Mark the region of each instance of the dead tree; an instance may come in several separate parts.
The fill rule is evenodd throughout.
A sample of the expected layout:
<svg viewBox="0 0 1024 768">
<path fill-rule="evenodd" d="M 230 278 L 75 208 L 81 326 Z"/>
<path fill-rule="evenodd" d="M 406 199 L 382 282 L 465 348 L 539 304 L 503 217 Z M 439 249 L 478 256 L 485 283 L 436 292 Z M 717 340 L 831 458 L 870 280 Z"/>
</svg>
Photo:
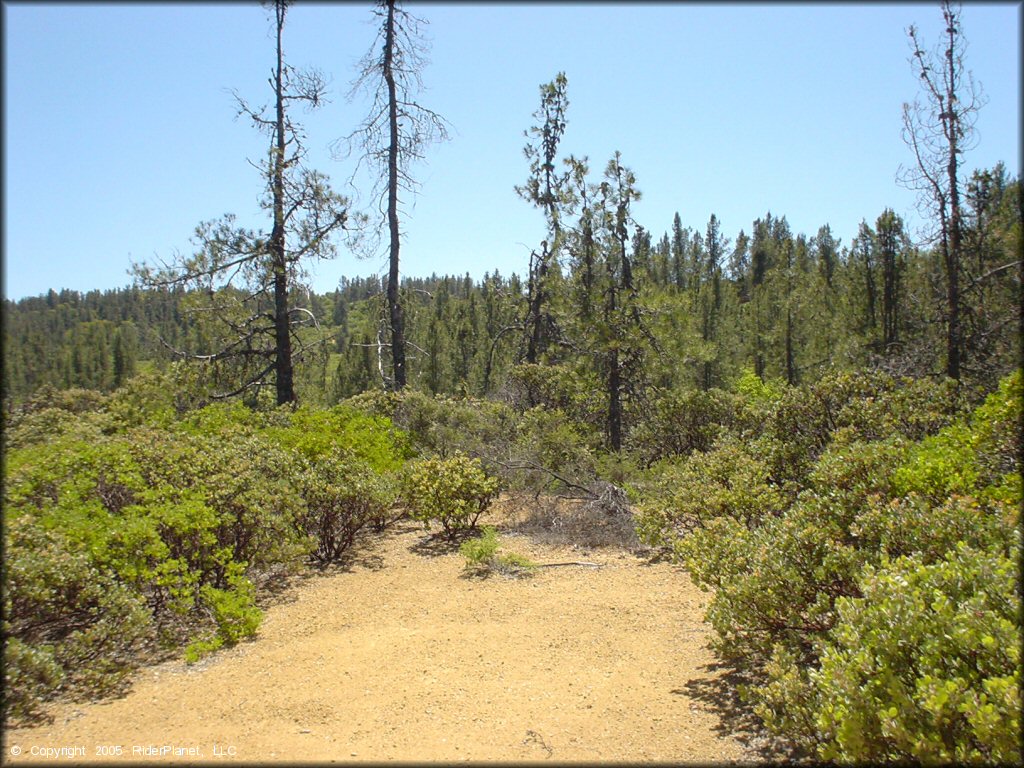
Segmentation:
<svg viewBox="0 0 1024 768">
<path fill-rule="evenodd" d="M 403 308 L 399 292 L 401 233 L 400 219 L 401 205 L 400 192 L 415 193 L 419 187 L 410 170 L 413 162 L 423 159 L 426 145 L 448 139 L 448 123 L 442 116 L 418 103 L 417 96 L 423 87 L 422 72 L 427 63 L 428 45 L 420 29 L 426 22 L 400 8 L 396 0 L 379 0 L 373 13 L 381 20 L 377 37 L 360 64 L 360 74 L 352 84 L 350 99 L 361 93 L 369 94 L 372 101 L 368 116 L 358 129 L 335 143 L 335 150 L 347 155 L 357 148 L 361 152 L 355 174 L 365 161 L 377 175 L 372 196 L 377 201 L 380 218 L 378 233 L 387 225 L 389 265 L 386 295 L 391 336 L 392 386 L 396 390 L 404 387 L 407 381 Z"/>
<path fill-rule="evenodd" d="M 966 44 L 961 28 L 959 5 L 943 0 L 942 9 L 945 25 L 944 35 L 934 50 L 925 50 L 914 25 L 907 30 L 912 51 L 911 65 L 919 80 L 921 92 L 915 102 L 903 104 L 903 139 L 914 153 L 915 165 L 900 170 L 899 181 L 919 193 L 919 208 L 938 224 L 931 239 L 938 244 L 945 276 L 946 374 L 952 379 L 960 380 L 964 349 L 961 310 L 961 273 L 964 261 L 961 162 L 963 154 L 971 148 L 977 114 L 984 102 L 983 92 L 965 68 L 964 55 Z"/>
</svg>

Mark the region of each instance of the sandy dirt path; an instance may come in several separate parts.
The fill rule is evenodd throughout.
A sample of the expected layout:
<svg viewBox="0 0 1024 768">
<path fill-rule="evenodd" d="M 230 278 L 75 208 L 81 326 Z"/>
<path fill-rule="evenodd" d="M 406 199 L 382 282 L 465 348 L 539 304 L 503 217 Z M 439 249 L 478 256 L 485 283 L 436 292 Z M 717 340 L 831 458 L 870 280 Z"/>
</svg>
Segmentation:
<svg viewBox="0 0 1024 768">
<path fill-rule="evenodd" d="M 75 748 L 61 763 L 88 761 L 161 763 L 176 760 L 267 762 L 422 761 L 748 762 L 757 758 L 723 722 L 719 701 L 724 689 L 706 645 L 712 631 L 701 619 L 707 599 L 678 568 L 614 550 L 581 551 L 543 546 L 517 535 L 502 538 L 508 548 L 542 563 L 584 559 L 602 566 L 544 568 L 531 578 L 468 578 L 459 552 L 432 539 L 417 525 L 403 521 L 381 537 L 366 540 L 347 567 L 305 580 L 268 609 L 257 638 L 191 666 L 174 661 L 140 671 L 128 695 L 107 702 L 59 705 L 52 725 L 6 732 L 3 759 L 11 764 L 39 760 L 46 749 Z"/>
</svg>

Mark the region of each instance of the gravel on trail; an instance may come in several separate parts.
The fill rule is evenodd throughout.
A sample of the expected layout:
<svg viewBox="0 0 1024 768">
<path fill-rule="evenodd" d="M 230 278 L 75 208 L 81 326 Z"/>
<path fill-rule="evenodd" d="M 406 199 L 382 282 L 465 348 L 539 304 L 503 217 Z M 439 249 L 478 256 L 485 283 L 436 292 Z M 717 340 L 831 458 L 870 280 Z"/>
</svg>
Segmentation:
<svg viewBox="0 0 1024 768">
<path fill-rule="evenodd" d="M 52 724 L 6 731 L 3 761 L 80 763 L 414 761 L 747 763 L 757 759 L 746 739 L 729 731 L 722 703 L 729 695 L 708 645 L 713 630 L 702 620 L 707 598 L 678 567 L 614 549 L 581 550 L 543 545 L 523 536 L 502 534 L 503 546 L 540 563 L 584 560 L 602 566 L 541 568 L 528 578 L 470 576 L 456 547 L 431 536 L 418 525 L 403 520 L 383 534 L 362 540 L 346 565 L 303 580 L 268 608 L 256 638 L 190 666 L 178 660 L 139 670 L 126 696 L 101 702 L 57 704 Z"/>
</svg>

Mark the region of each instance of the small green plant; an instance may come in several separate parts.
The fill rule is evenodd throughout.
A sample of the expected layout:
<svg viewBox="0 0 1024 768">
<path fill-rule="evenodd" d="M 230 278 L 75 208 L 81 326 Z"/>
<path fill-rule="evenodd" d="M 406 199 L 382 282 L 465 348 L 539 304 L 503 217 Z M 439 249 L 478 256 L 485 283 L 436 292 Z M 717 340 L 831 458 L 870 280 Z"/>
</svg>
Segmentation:
<svg viewBox="0 0 1024 768">
<path fill-rule="evenodd" d="M 495 569 L 504 574 L 515 575 L 532 575 L 538 567 L 538 565 L 524 556 L 514 552 L 510 552 L 498 556 L 495 567 Z"/>
<path fill-rule="evenodd" d="M 483 526 L 481 538 L 466 540 L 460 547 L 460 552 L 466 559 L 466 567 L 482 573 L 493 571 L 509 575 L 530 575 L 536 570 L 537 565 L 524 556 L 513 552 L 497 554 L 501 545 L 494 527 L 490 526 Z"/>
<path fill-rule="evenodd" d="M 481 538 L 475 539 L 467 539 L 460 547 L 460 553 L 467 559 L 467 566 L 487 566 L 495 556 L 499 545 L 496 532 L 493 526 L 483 526 Z"/>
</svg>

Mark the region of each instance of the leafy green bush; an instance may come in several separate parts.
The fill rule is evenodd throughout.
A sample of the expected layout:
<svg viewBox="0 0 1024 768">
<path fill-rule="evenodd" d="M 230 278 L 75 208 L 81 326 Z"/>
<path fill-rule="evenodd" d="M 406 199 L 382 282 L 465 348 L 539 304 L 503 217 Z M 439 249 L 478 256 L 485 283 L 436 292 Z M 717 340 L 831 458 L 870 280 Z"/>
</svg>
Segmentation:
<svg viewBox="0 0 1024 768">
<path fill-rule="evenodd" d="M 329 560 L 343 552 L 361 526 L 386 526 L 397 491 L 394 479 L 409 453 L 408 439 L 386 419 L 349 408 L 257 411 L 238 403 L 218 403 L 189 411 L 158 391 L 164 377 L 139 377 L 111 396 L 88 393 L 45 394 L 18 417 L 16 441 L 5 450 L 4 514 L 6 523 L 5 622 L 8 638 L 7 711 L 30 717 L 54 691 L 103 690 L 116 683 L 139 654 L 143 638 L 174 646 L 191 638 L 186 654 L 190 659 L 253 635 L 262 616 L 256 606 L 256 584 L 297 566 L 309 552 Z"/>
<path fill-rule="evenodd" d="M 171 374 L 164 372 L 146 372 L 137 374 L 116 390 L 110 396 L 107 408 L 113 424 L 118 431 L 145 425 L 164 427 L 170 427 L 181 413 L 173 384 Z"/>
<path fill-rule="evenodd" d="M 368 463 L 357 458 L 346 449 L 336 449 L 329 454 L 312 460 L 307 459 L 296 480 L 305 508 L 296 515 L 299 532 L 314 539 L 313 558 L 322 563 L 335 561 L 351 546 L 357 533 L 366 525 L 372 525 L 379 530 L 389 522 L 389 511 L 397 499 L 393 484 L 375 472 Z"/>
<path fill-rule="evenodd" d="M 914 493 L 905 497 L 892 499 L 875 497 L 859 512 L 850 527 L 851 533 L 859 538 L 862 547 L 879 552 L 890 558 L 913 555 L 928 563 L 935 562 L 962 542 L 978 549 L 1006 551 L 1017 523 L 1018 508 L 999 501 L 988 502 L 965 496 L 953 496 L 937 504 Z"/>
<path fill-rule="evenodd" d="M 953 494 L 981 496 L 1019 505 L 1021 501 L 1019 463 L 1021 452 L 1022 387 L 1020 370 L 1003 380 L 998 390 L 990 395 L 971 415 L 969 421 L 953 423 L 918 443 L 894 476 L 894 490 L 897 495 L 918 494 L 939 502 Z"/>
<path fill-rule="evenodd" d="M 143 427 L 86 442 L 66 436 L 49 444 L 11 452 L 5 487 L 5 516 L 10 525 L 6 553 L 13 566 L 6 571 L 10 635 L 22 642 L 20 659 L 33 663 L 36 672 L 20 674 L 27 699 L 40 699 L 41 687 L 54 681 L 45 658 L 61 669 L 60 690 L 82 687 L 100 691 L 115 681 L 132 656 L 142 627 L 151 621 L 166 638 L 192 635 L 210 621 L 217 625 L 219 642 L 229 644 L 251 630 L 255 593 L 245 574 L 291 561 L 304 551 L 292 521 L 303 502 L 292 488 L 293 460 L 257 435 L 226 428 L 215 434 Z M 37 617 L 45 617 L 48 627 L 73 626 L 80 630 L 66 636 L 41 638 L 32 633 Z M 19 526 L 34 532 L 31 536 L 18 534 Z"/>
<path fill-rule="evenodd" d="M 4 628 L 5 642 L 5 710 L 10 717 L 29 720 L 42 715 L 41 703 L 53 697 L 58 690 L 74 695 L 86 691 L 108 691 L 117 686 L 132 667 L 133 657 L 150 635 L 149 616 L 140 598 L 106 572 L 91 564 L 88 557 L 58 532 L 44 529 L 28 515 L 13 515 L 5 510 Z"/>
<path fill-rule="evenodd" d="M 772 480 L 780 485 L 788 481 L 804 486 L 809 471 L 832 441 L 840 437 L 843 442 L 869 442 L 899 436 L 917 440 L 953 422 L 965 406 L 964 394 L 952 383 L 909 382 L 875 371 L 831 374 L 810 385 L 789 388 L 764 411 L 764 427 L 752 444 L 753 449 L 770 466 Z"/>
<path fill-rule="evenodd" d="M 703 506 L 697 494 L 662 489 L 666 508 L 653 516 L 655 533 L 665 531 L 698 584 L 715 590 L 707 612 L 723 654 L 760 672 L 760 682 L 743 693 L 773 730 L 829 759 L 848 761 L 999 761 L 1017 753 L 1018 657 L 1004 650 L 1020 646 L 1020 612 L 1012 565 L 1019 556 L 1019 374 L 1013 375 L 971 415 L 953 418 L 959 393 L 921 414 L 924 386 L 909 397 L 878 376 L 862 384 L 825 381 L 832 416 L 794 437 L 815 458 L 787 476 L 792 489 L 779 514 L 745 519 L 729 515 L 730 504 L 716 507 L 724 513 L 712 516 L 722 487 L 742 476 L 735 466 L 718 478 L 694 474 L 694 454 L 675 478 L 680 485 L 711 489 Z M 685 511 L 700 524 L 674 530 L 663 522 Z M 752 447 L 772 465 L 797 447 L 765 453 L 765 441 Z M 786 420 L 803 409 L 795 395 L 786 394 L 779 405 L 792 409 Z M 835 386 L 853 396 L 836 399 Z"/>
<path fill-rule="evenodd" d="M 856 580 L 867 555 L 849 539 L 841 508 L 811 494 L 780 517 L 767 519 L 763 524 L 750 530 L 732 518 L 721 518 L 677 543 L 676 549 L 698 585 L 716 589 L 706 614 L 719 635 L 718 648 L 727 656 L 758 663 L 769 657 L 776 643 L 803 654 L 809 651 L 816 638 L 831 628 L 835 620 L 834 602 L 838 596 L 858 594 Z"/>
<path fill-rule="evenodd" d="M 106 411 L 110 399 L 107 395 L 95 391 L 75 388 L 64 390 L 56 390 L 50 387 L 44 387 L 29 400 L 13 411 L 3 413 L 3 442 L 5 451 L 15 450 L 32 446 L 44 445 L 60 437 L 94 440 L 113 429 L 112 421 Z"/>
<path fill-rule="evenodd" d="M 966 414 L 968 404 L 967 391 L 953 379 L 913 378 L 895 378 L 874 374 L 869 379 L 873 382 L 872 391 L 847 401 L 836 415 L 836 428 L 850 430 L 857 440 L 866 441 L 882 440 L 897 436 L 913 441 L 918 441 L 936 432 Z"/>
<path fill-rule="evenodd" d="M 216 625 L 216 634 L 194 640 L 185 650 L 186 661 L 193 663 L 205 655 L 226 646 L 230 647 L 247 638 L 254 636 L 262 619 L 262 611 L 255 606 L 255 587 L 243 574 L 240 564 L 232 563 L 227 578 L 227 588 L 221 589 L 208 584 L 200 588 L 200 597 L 205 605 L 209 607 Z"/>
<path fill-rule="evenodd" d="M 755 526 L 762 518 L 782 513 L 786 501 L 782 494 L 768 482 L 768 467 L 750 453 L 736 440 L 727 440 L 717 444 L 708 453 L 694 452 L 688 458 L 658 462 L 649 472 L 638 519 L 638 532 L 642 540 L 652 546 L 671 546 L 687 534 L 705 527 L 712 519 L 725 516 L 733 518 L 746 527 Z"/>
<path fill-rule="evenodd" d="M 451 456 L 460 453 L 481 457 L 502 453 L 501 448 L 508 444 L 513 428 L 513 413 L 506 405 L 493 401 L 471 398 L 456 398 L 439 395 L 431 396 L 415 391 L 405 391 L 399 396 L 394 417 L 395 423 L 409 434 L 412 447 L 421 455 Z"/>
<path fill-rule="evenodd" d="M 412 517 L 428 525 L 432 522 L 439 522 L 449 537 L 453 539 L 460 531 L 474 528 L 481 514 L 485 511 L 497 494 L 498 488 L 497 480 L 486 475 L 479 460 L 459 454 L 448 459 L 424 459 L 412 463 L 406 477 L 404 495 Z"/>
<path fill-rule="evenodd" d="M 820 754 L 827 759 L 867 762 L 913 759 L 928 762 L 968 762 L 1012 763 L 1020 760 L 1020 599 L 1018 583 L 1019 538 L 1007 556 L 961 545 L 929 565 L 912 556 L 867 569 L 862 580 L 863 598 L 839 600 L 840 620 L 822 655 L 820 672 L 815 675 Z"/>
<path fill-rule="evenodd" d="M 986 484 L 1000 484 L 1008 475 L 1020 479 L 1019 463 L 1024 451 L 1022 444 L 1024 437 L 1024 372 L 1019 369 L 1001 381 L 999 389 L 988 397 L 972 416 L 972 423 L 975 434 L 974 444 L 982 482 Z"/>
<path fill-rule="evenodd" d="M 10 636 L 4 642 L 4 686 L 2 699 L 6 722 L 10 725 L 27 724 L 46 719 L 46 713 L 43 703 L 54 696 L 54 692 L 59 688 L 65 672 L 54 657 L 53 645 L 34 645 Z"/>
<path fill-rule="evenodd" d="M 303 406 L 293 411 L 287 407 L 278 408 L 268 416 L 269 425 L 261 433 L 269 440 L 287 450 L 294 451 L 308 459 L 314 459 L 338 450 L 347 450 L 378 473 L 397 471 L 411 454 L 408 437 L 386 417 L 368 415 L 346 405 L 339 405 L 329 409 L 317 409 Z"/>
<path fill-rule="evenodd" d="M 756 373 L 752 367 L 746 367 L 733 384 L 734 391 L 748 400 L 760 404 L 768 404 L 778 400 L 784 391 L 784 387 L 778 380 L 762 380 Z"/>
<path fill-rule="evenodd" d="M 508 451 L 511 467 L 503 472 L 512 487 L 546 492 L 566 489 L 566 482 L 582 484 L 596 475 L 597 447 L 602 439 L 598 433 L 569 419 L 563 411 L 534 407 L 522 413 L 516 423 Z"/>
<path fill-rule="evenodd" d="M 708 452 L 714 443 L 732 429 L 735 421 L 740 421 L 745 405 L 744 398 L 716 389 L 706 391 L 670 391 L 657 393 L 642 413 L 638 422 L 630 431 L 629 444 L 644 465 L 649 465 L 659 460 L 675 456 L 687 456 L 693 452 Z"/>
<path fill-rule="evenodd" d="M 595 373 L 568 365 L 519 364 L 511 370 L 505 385 L 508 399 L 517 411 L 523 411 L 538 407 L 551 410 L 559 409 L 575 421 L 600 429 L 604 419 L 605 406 L 601 397 L 602 387 Z"/>
</svg>

